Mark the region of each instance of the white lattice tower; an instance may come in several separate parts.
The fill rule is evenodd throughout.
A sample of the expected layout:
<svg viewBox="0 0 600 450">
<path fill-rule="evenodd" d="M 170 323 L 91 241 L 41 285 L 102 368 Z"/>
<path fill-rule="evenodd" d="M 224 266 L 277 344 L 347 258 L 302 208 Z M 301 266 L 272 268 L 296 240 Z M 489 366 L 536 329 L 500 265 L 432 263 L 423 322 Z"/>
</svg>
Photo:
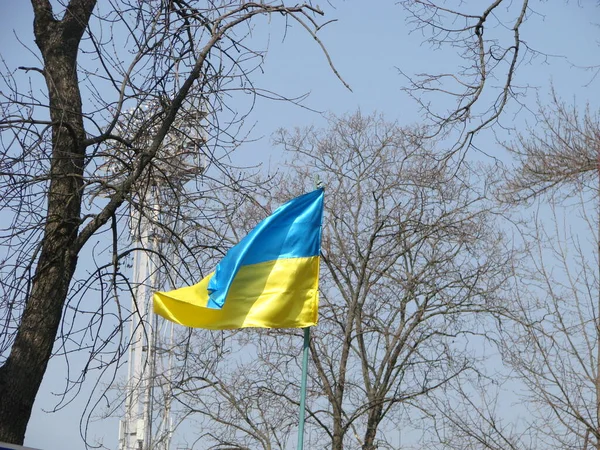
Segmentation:
<svg viewBox="0 0 600 450">
<path fill-rule="evenodd" d="M 152 179 L 150 189 L 144 189 L 145 195 L 138 201 L 139 207 L 131 211 L 132 239 L 134 246 L 142 250 L 134 252 L 133 263 L 133 283 L 135 287 L 131 310 L 131 328 L 124 418 L 120 421 L 119 438 L 119 450 L 169 450 L 172 431 L 172 422 L 170 418 L 171 392 L 169 374 L 172 368 L 171 344 L 173 340 L 173 325 L 152 313 L 152 293 L 160 288 L 161 282 L 158 275 L 158 265 L 153 256 L 164 243 L 158 227 L 164 207 L 168 201 L 161 186 L 165 185 L 161 179 Z M 198 130 L 205 113 L 198 109 L 192 124 L 176 124 L 178 130 L 184 130 L 185 139 L 181 139 L 181 133 L 177 136 L 167 136 L 160 150 L 160 162 L 164 165 L 158 173 L 167 174 L 171 188 L 174 183 L 183 186 L 186 181 L 204 170 L 200 155 L 204 139 Z M 154 400 L 157 389 L 162 395 L 162 413 L 155 413 Z M 140 111 L 152 113 L 151 106 Z M 156 380 L 159 373 L 162 381 L 157 385 Z"/>
<path fill-rule="evenodd" d="M 147 250 L 134 252 L 133 269 L 133 282 L 136 287 L 132 301 L 131 316 L 131 328 L 128 367 L 128 376 L 126 388 L 125 412 L 124 417 L 120 424 L 119 450 L 145 450 L 150 448 L 152 440 L 150 407 L 154 374 L 154 325 L 151 302 L 153 287 L 157 285 L 156 278 L 157 269 L 151 256 L 155 248 L 156 235 L 149 220 L 138 214 L 132 215 L 132 223 L 137 225 L 133 240 L 135 245 Z M 150 205 L 157 205 L 157 199 L 150 198 Z"/>
</svg>

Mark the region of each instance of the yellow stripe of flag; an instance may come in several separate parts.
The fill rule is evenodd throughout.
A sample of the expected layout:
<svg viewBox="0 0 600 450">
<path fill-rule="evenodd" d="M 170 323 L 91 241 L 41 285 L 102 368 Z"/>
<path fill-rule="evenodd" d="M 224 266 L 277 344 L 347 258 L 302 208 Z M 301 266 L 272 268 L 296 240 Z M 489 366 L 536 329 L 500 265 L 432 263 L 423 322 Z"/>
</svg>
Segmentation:
<svg viewBox="0 0 600 450">
<path fill-rule="evenodd" d="M 302 328 L 316 325 L 318 316 L 318 295 L 319 255 L 310 257 L 279 259 L 272 261 L 242 266 L 233 281 L 222 309 L 207 308 L 208 298 L 207 286 L 214 272 L 210 274 L 197 284 L 167 292 L 155 292 L 154 297 L 154 308 L 155 312 L 172 321 L 190 327 L 213 329 L 233 329 L 249 327 L 274 328 Z"/>
</svg>

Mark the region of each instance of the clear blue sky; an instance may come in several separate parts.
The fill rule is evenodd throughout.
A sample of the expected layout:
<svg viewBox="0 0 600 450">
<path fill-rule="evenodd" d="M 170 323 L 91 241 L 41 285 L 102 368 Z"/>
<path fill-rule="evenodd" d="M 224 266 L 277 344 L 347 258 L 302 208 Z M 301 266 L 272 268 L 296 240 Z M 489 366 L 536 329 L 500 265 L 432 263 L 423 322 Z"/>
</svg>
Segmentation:
<svg viewBox="0 0 600 450">
<path fill-rule="evenodd" d="M 328 17 L 339 20 L 327 26 L 320 35 L 343 78 L 351 85 L 353 92 L 346 90 L 329 69 L 325 58 L 313 40 L 297 28 L 288 32 L 285 42 L 281 42 L 283 35 L 282 22 L 273 21 L 270 52 L 267 56 L 264 75 L 257 72 L 255 80 L 259 85 L 289 96 L 311 92 L 306 105 L 316 110 L 341 114 L 360 108 L 367 113 L 377 110 L 390 119 L 405 124 L 418 123 L 421 119 L 414 104 L 400 90 L 403 80 L 397 73 L 397 66 L 410 73 L 445 67 L 452 59 L 442 52 L 436 52 L 422 44 L 419 33 L 410 34 L 403 15 L 403 10 L 392 1 L 359 2 L 350 0 L 337 3 L 335 11 L 324 1 Z M 588 86 L 590 73 L 571 67 L 570 62 L 581 66 L 600 63 L 598 43 L 600 32 L 590 21 L 600 12 L 595 6 L 580 8 L 573 2 L 554 1 L 550 2 L 532 2 L 532 7 L 546 16 L 532 16 L 523 31 L 524 37 L 535 49 L 570 58 L 553 58 L 546 63 L 540 59 L 521 66 L 519 80 L 538 87 L 541 98 L 547 97 L 551 83 L 566 100 L 574 99 L 580 104 L 590 101 L 593 107 L 598 107 L 599 79 Z M 48 414 L 43 411 L 52 409 L 56 401 L 53 392 L 61 388 L 64 367 L 56 361 L 51 363 L 37 400 L 26 438 L 26 445 L 49 450 L 74 450 L 82 448 L 79 432 L 80 414 L 86 398 L 85 394 L 58 413 Z M 279 160 L 278 150 L 270 148 L 269 136 L 276 128 L 324 124 L 323 116 L 282 102 L 259 101 L 251 119 L 256 125 L 252 136 L 263 138 L 240 149 L 240 164 L 256 160 Z M 32 36 L 32 16 L 30 3 L 22 0 L 0 0 L 0 52 L 10 68 L 22 65 L 36 65 L 35 57 L 16 41 L 15 34 L 35 52 Z M 116 448 L 118 429 L 117 420 L 107 420 L 94 427 L 92 435 L 102 436 L 107 447 Z M 499 151 L 491 138 L 487 137 L 478 143 L 493 151 Z M 524 113 L 518 121 L 534 119 Z M 527 101 L 533 103 L 535 99 L 532 95 Z"/>
</svg>

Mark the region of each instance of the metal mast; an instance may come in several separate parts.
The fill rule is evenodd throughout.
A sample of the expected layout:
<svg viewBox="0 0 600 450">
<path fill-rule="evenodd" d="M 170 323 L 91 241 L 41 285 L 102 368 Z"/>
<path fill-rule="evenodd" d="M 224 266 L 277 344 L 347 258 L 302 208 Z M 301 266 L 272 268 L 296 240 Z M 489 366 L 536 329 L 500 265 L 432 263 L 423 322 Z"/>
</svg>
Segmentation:
<svg viewBox="0 0 600 450">
<path fill-rule="evenodd" d="M 131 317 L 131 328 L 124 417 L 119 424 L 119 450 L 169 450 L 172 431 L 172 422 L 170 417 L 171 397 L 170 373 L 172 368 L 172 356 L 169 350 L 173 340 L 173 324 L 154 315 L 152 309 L 152 293 L 162 285 L 158 275 L 159 266 L 152 256 L 166 244 L 161 239 L 158 224 L 169 203 L 168 191 L 160 187 L 166 185 L 161 179 L 152 179 L 140 203 L 145 213 L 132 209 L 131 217 L 133 245 L 142 250 L 134 252 L 133 267 L 133 283 L 136 287 L 132 298 Z M 204 140 L 198 131 L 200 123 L 206 114 L 199 108 L 178 125 L 179 136 L 167 136 L 161 150 L 161 162 L 165 163 L 160 173 L 169 175 L 169 190 L 176 184 L 182 189 L 185 182 L 203 171 L 203 164 L 199 157 Z M 160 420 L 154 420 L 159 414 L 152 414 L 155 410 L 153 403 L 159 390 L 162 398 Z M 181 133 L 187 138 L 182 139 Z"/>
<path fill-rule="evenodd" d="M 131 306 L 131 327 L 125 407 L 125 415 L 120 424 L 119 443 L 119 450 L 143 450 L 150 449 L 152 438 L 150 404 L 152 400 L 152 386 L 155 373 L 155 360 L 154 356 L 155 332 L 151 301 L 154 288 L 157 284 L 157 268 L 152 256 L 156 248 L 157 235 L 152 224 L 145 215 L 132 212 L 132 237 L 135 246 L 145 250 L 135 252 L 133 262 L 133 282 L 136 287 Z M 157 216 L 158 201 L 156 187 L 152 186 L 147 195 L 144 204 L 153 209 L 150 214 Z"/>
</svg>

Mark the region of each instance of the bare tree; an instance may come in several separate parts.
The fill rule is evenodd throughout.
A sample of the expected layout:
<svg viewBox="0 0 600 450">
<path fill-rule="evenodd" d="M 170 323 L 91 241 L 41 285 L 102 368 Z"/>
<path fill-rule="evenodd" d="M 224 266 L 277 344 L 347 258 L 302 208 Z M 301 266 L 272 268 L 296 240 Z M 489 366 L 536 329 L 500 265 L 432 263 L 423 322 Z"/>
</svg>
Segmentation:
<svg viewBox="0 0 600 450">
<path fill-rule="evenodd" d="M 396 448 L 394 441 L 403 412 L 419 412 L 423 400 L 450 382 L 478 370 L 479 362 L 470 348 L 470 339 L 486 339 L 486 318 L 504 309 L 497 292 L 511 272 L 505 263 L 512 257 L 494 223 L 490 202 L 485 197 L 491 175 L 465 166 L 457 172 L 437 162 L 436 153 L 426 147 L 419 133 L 384 121 L 380 116 L 356 114 L 331 118 L 328 130 L 310 128 L 290 133 L 283 131 L 275 140 L 289 151 L 293 171 L 278 183 L 276 203 L 310 189 L 314 173 L 321 175 L 326 191 L 322 254 L 321 297 L 319 324 L 312 332 L 308 411 L 309 431 L 307 438 L 309 448 L 350 449 Z M 272 395 L 279 419 L 273 425 L 280 441 L 284 441 L 299 403 L 301 331 L 261 332 L 251 351 L 253 361 L 243 366 L 249 374 L 255 374 L 252 389 Z M 223 423 L 221 414 L 205 407 L 214 420 L 229 429 L 240 425 Z M 198 395 L 195 403 L 202 404 L 206 397 Z"/>
<path fill-rule="evenodd" d="M 554 91 L 550 105 L 539 105 L 537 115 L 538 120 L 536 125 L 519 134 L 515 140 L 503 144 L 514 158 L 515 170 L 508 172 L 508 180 L 503 193 L 504 199 L 513 202 L 525 202 L 548 194 L 563 197 L 572 195 L 576 196 L 583 191 L 592 192 L 598 189 L 600 177 L 600 117 L 587 107 L 582 113 L 575 105 L 568 105 L 558 97 Z"/>
<path fill-rule="evenodd" d="M 281 358 L 283 352 L 281 343 L 275 338 L 260 339 L 257 335 L 266 332 L 255 330 L 240 330 L 236 332 L 219 333 L 195 330 L 191 341 L 194 349 L 200 344 L 218 339 L 222 346 L 214 346 L 210 352 L 219 352 L 220 356 L 208 358 L 209 352 L 193 352 L 189 354 L 173 393 L 178 413 L 189 423 L 197 423 L 200 432 L 195 437 L 194 444 L 196 448 L 284 450 L 289 447 L 295 436 L 298 412 L 297 405 L 289 401 L 296 396 L 294 381 L 299 370 L 296 359 L 289 357 L 287 343 L 283 343 L 286 358 Z M 267 355 L 266 359 L 258 356 Z"/>
<path fill-rule="evenodd" d="M 531 424 L 529 411 L 525 408 L 515 393 L 521 385 L 515 382 L 500 357 L 496 356 L 496 347 L 489 338 L 488 343 L 493 345 L 481 345 L 480 351 L 486 353 L 485 362 L 475 376 L 452 381 L 443 387 L 443 391 L 434 396 L 429 396 L 421 409 L 421 414 L 412 420 L 423 422 L 421 448 L 464 450 L 518 450 L 535 449 L 543 440 L 539 440 L 539 433 Z M 490 327 L 487 337 L 495 335 Z M 499 321 L 506 322 L 507 318 L 500 316 Z"/>
<path fill-rule="evenodd" d="M 515 319 L 505 331 L 503 350 L 505 360 L 528 389 L 522 394 L 531 410 L 531 426 L 538 431 L 538 448 L 600 448 L 600 385 L 598 345 L 600 338 L 598 323 L 599 289 L 596 228 L 598 219 L 597 211 L 587 211 L 586 207 L 574 209 L 552 204 L 551 213 L 538 214 L 532 222 L 531 231 L 523 237 L 530 245 L 530 266 L 521 270 L 514 290 L 515 306 Z M 578 218 L 576 222 L 565 219 L 564 213 Z"/>
<path fill-rule="evenodd" d="M 486 335 L 479 317 L 502 309 L 494 294 L 508 274 L 504 263 L 507 259 L 500 235 L 492 234 L 493 222 L 485 193 L 491 178 L 468 168 L 455 172 L 437 162 L 435 151 L 429 150 L 418 132 L 400 128 L 377 117 L 357 114 L 332 120 L 328 131 L 310 130 L 281 136 L 281 143 L 306 163 L 307 170 L 321 173 L 327 188 L 327 223 L 324 230 L 323 259 L 326 272 L 322 294 L 320 321 L 311 348 L 314 365 L 313 380 L 328 405 L 326 412 L 318 408 L 324 405 L 318 400 L 311 415 L 329 437 L 333 449 L 359 447 L 366 450 L 384 445 L 390 437 L 378 432 L 388 420 L 398 419 L 397 412 L 418 404 L 421 396 L 431 393 L 462 374 L 477 369 L 468 349 L 452 343 L 467 340 L 469 335 Z"/>
<path fill-rule="evenodd" d="M 528 0 L 513 1 L 497 0 L 478 2 L 423 0 L 407 0 L 399 2 L 407 13 L 407 22 L 414 32 L 422 34 L 425 42 L 434 50 L 439 50 L 453 56 L 448 58 L 449 64 L 438 71 L 417 69 L 417 74 L 400 64 L 399 69 L 406 81 L 405 90 L 421 108 L 430 126 L 428 133 L 434 136 L 452 135 L 450 154 L 472 148 L 477 133 L 489 128 L 514 128 L 508 120 L 502 120 L 506 110 L 512 113 L 528 108 L 527 94 L 538 87 L 522 75 L 523 67 L 537 61 L 546 64 L 565 55 L 552 55 L 540 50 L 532 44 L 533 36 L 527 34 L 526 21 L 543 20 L 545 6 Z M 594 16 L 598 4 L 580 4 L 572 7 L 590 8 L 590 17 Z M 592 80 L 600 68 L 597 61 L 592 60 L 589 67 L 581 68 L 593 71 Z"/>
<path fill-rule="evenodd" d="M 510 207 L 517 235 L 516 241 L 524 250 L 522 259 L 514 261 L 514 272 L 507 295 L 512 305 L 498 321 L 495 337 L 503 361 L 497 361 L 493 383 L 480 378 L 470 387 L 453 385 L 446 396 L 434 400 L 428 410 L 437 414 L 438 434 L 431 448 L 537 449 L 554 448 L 600 449 L 599 422 L 600 387 L 599 366 L 600 328 L 598 320 L 600 304 L 599 214 L 600 178 L 598 152 L 599 123 L 597 114 L 587 108 L 582 111 L 565 103 L 555 93 L 549 105 L 539 105 L 536 124 L 503 146 L 514 158 L 512 165 L 506 169 L 506 178 L 498 197 Z M 502 395 L 513 397 L 512 404 L 502 406 L 511 409 L 511 417 L 501 412 Z"/>
<path fill-rule="evenodd" d="M 128 232 L 132 210 L 161 227 L 164 238 L 184 244 L 176 224 L 199 221 L 197 210 L 206 214 L 205 221 L 218 212 L 204 207 L 207 197 L 219 195 L 213 189 L 244 189 L 245 180 L 236 178 L 227 166 L 227 155 L 239 145 L 236 136 L 248 112 L 232 108 L 225 100 L 237 93 L 254 96 L 266 93 L 253 85 L 250 75 L 262 62 L 261 44 L 252 38 L 252 29 L 263 16 L 281 17 L 298 25 L 317 39 L 319 9 L 307 3 L 290 6 L 275 2 L 213 2 L 112 0 L 97 5 L 95 0 L 75 0 L 53 3 L 48 0 L 32 0 L 35 40 L 41 60 L 37 67 L 6 68 L 2 77 L 0 126 L 2 145 L 0 157 L 2 226 L 2 314 L 0 374 L 0 440 L 22 444 L 33 403 L 58 337 L 55 353 L 66 358 L 80 348 L 90 356 L 79 374 L 70 374 L 64 393 L 77 393 L 79 383 L 91 372 L 99 373 L 118 360 L 128 345 L 122 329 L 129 313 L 120 302 L 121 288 L 132 291 L 119 262 L 133 250 Z M 176 206 L 163 211 L 159 225 L 156 215 L 156 196 L 146 194 L 154 189 L 160 179 L 162 201 Z M 183 165 L 191 160 L 204 165 L 178 178 Z M 186 249 L 179 260 L 193 264 L 199 249 Z M 89 260 L 95 267 L 79 271 L 79 260 Z M 209 187 L 201 182 L 212 177 L 216 181 Z M 195 183 L 193 196 L 184 187 Z M 44 79 L 44 87 L 39 87 L 36 76 Z M 93 236 L 107 236 L 94 243 Z M 164 263 L 170 255 L 159 255 Z"/>
<path fill-rule="evenodd" d="M 520 224 L 522 240 L 529 251 L 525 266 L 517 267 L 513 296 L 515 300 L 513 319 L 503 331 L 502 349 L 504 358 L 520 381 L 528 388 L 522 393 L 530 408 L 529 427 L 536 432 L 537 443 L 530 448 L 600 448 L 600 354 L 600 269 L 599 222 L 600 204 L 599 123 L 597 115 L 586 109 L 583 113 L 559 100 L 555 94 L 550 107 L 540 107 L 538 126 L 505 146 L 516 158 L 516 167 L 510 170 L 502 199 L 517 205 L 529 202 L 534 206 L 530 219 Z"/>
</svg>

